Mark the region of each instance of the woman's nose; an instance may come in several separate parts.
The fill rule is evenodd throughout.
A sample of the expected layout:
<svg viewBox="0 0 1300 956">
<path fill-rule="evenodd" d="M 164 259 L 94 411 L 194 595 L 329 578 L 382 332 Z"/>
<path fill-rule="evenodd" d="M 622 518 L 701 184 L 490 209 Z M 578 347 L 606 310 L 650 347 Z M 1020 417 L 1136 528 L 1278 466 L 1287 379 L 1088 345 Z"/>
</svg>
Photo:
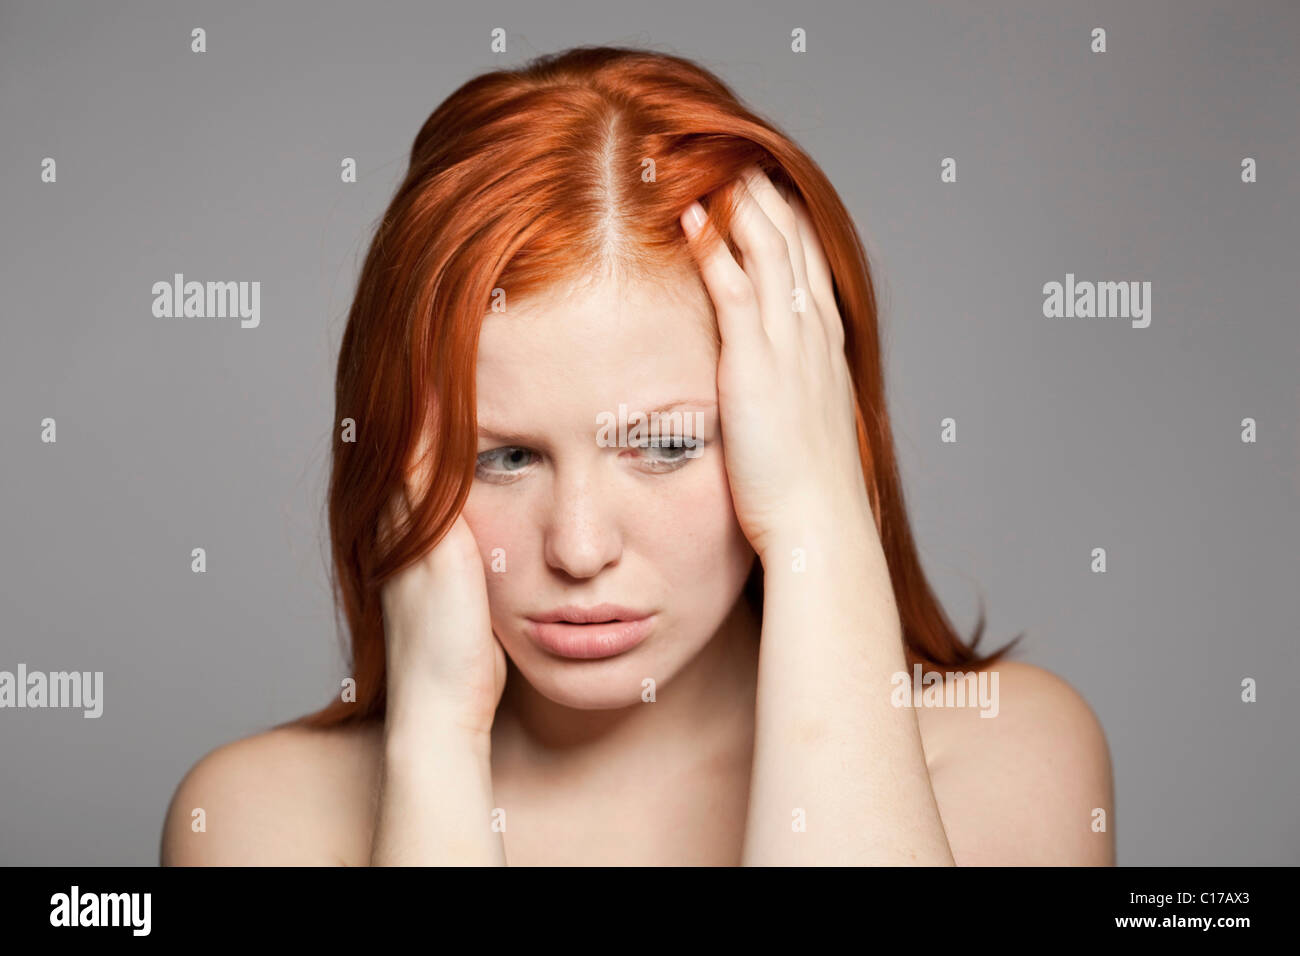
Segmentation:
<svg viewBox="0 0 1300 956">
<path fill-rule="evenodd" d="M 550 566 L 574 578 L 590 578 L 618 560 L 622 549 L 621 531 L 618 520 L 617 500 L 612 489 L 603 489 L 596 474 L 586 473 L 557 475 L 546 528 L 545 557 Z"/>
</svg>

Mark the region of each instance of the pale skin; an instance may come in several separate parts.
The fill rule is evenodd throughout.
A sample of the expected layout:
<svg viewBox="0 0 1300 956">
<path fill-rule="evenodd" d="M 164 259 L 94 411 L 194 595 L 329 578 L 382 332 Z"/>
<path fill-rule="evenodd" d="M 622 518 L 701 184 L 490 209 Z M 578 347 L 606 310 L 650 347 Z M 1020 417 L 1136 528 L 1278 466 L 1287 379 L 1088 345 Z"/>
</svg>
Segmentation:
<svg viewBox="0 0 1300 956">
<path fill-rule="evenodd" d="M 842 332 L 825 257 L 804 209 L 751 170 L 735 231 L 740 262 L 722 245 L 673 285 L 608 280 L 568 298 L 485 320 L 478 365 L 480 471 L 463 513 L 438 547 L 385 585 L 383 600 L 390 681 L 384 725 L 338 731 L 274 730 L 219 748 L 199 762 L 181 782 L 166 819 L 161 858 L 170 864 L 745 864 L 1100 865 L 1114 863 L 1111 769 L 1104 734 L 1086 702 L 1064 680 L 1023 663 L 999 663 L 999 715 L 985 720 L 975 708 L 895 707 L 891 680 L 905 665 L 899 618 L 859 462 Z M 626 653 L 598 662 L 554 658 L 528 639 L 519 623 L 528 612 L 604 600 L 659 612 L 652 637 Z M 595 415 L 623 400 L 647 408 L 678 400 L 702 414 L 708 443 L 700 457 L 685 463 L 649 449 L 605 448 L 593 441 Z M 738 592 L 754 559 L 765 569 L 764 613 L 760 621 Z M 512 562 L 504 575 L 490 570 L 496 547 Z M 704 330 L 715 319 L 723 345 L 715 354 Z M 206 831 L 192 829 L 193 808 L 204 809 Z M 794 288 L 806 291 L 804 311 L 792 308 Z M 658 687 L 653 703 L 642 699 L 647 677 Z M 689 236 L 698 228 L 687 210 L 682 225 Z"/>
</svg>

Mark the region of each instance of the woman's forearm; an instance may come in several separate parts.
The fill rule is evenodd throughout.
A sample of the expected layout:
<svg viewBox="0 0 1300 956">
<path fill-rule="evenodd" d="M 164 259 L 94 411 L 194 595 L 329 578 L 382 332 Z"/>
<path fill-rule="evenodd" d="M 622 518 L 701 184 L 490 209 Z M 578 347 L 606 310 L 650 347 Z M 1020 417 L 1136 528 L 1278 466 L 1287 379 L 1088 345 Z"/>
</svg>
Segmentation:
<svg viewBox="0 0 1300 956">
<path fill-rule="evenodd" d="M 856 864 L 950 865 L 954 862 L 931 786 L 915 711 L 891 705 L 892 675 L 906 669 L 900 624 L 883 552 L 875 535 L 852 533 L 857 524 L 842 515 L 808 523 L 782 536 L 764 554 L 764 594 L 754 758 L 743 858 L 748 865 Z"/>
<path fill-rule="evenodd" d="M 489 735 L 463 729 L 452 716 L 439 712 L 436 706 L 424 704 L 406 708 L 390 706 L 385 728 L 379 800 L 371 856 L 371 865 L 506 865 L 502 834 L 492 828 L 493 798 Z"/>
</svg>

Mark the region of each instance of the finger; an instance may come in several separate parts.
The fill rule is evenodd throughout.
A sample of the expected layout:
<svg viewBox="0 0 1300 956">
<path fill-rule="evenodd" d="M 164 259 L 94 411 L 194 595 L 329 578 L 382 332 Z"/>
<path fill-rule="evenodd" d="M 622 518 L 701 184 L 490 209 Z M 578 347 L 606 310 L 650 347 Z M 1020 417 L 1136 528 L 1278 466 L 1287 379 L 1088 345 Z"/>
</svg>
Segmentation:
<svg viewBox="0 0 1300 956">
<path fill-rule="evenodd" d="M 798 221 L 791 203 L 763 172 L 755 166 L 744 173 L 747 187 L 768 218 L 784 236 L 787 244 L 794 283 L 790 301 L 786 304 L 792 314 L 795 333 L 801 337 L 810 354 L 824 354 L 829 346 L 820 305 L 812 291 L 807 273 L 803 238 L 800 234 Z"/>
<path fill-rule="evenodd" d="M 378 518 L 377 527 L 379 540 L 390 546 L 396 543 L 398 537 L 409 530 L 412 510 L 422 491 L 432 482 L 432 464 L 430 432 L 426 430 L 418 439 L 415 451 L 411 456 L 405 469 L 401 486 L 393 492 Z"/>
<path fill-rule="evenodd" d="M 795 284 L 789 246 L 785 237 L 760 206 L 743 178 L 735 186 L 736 206 L 732 232 L 734 240 L 742 255 L 741 265 L 753 284 L 759 299 L 761 320 L 772 342 L 785 346 L 795 341 L 798 333 L 792 306 Z"/>
<path fill-rule="evenodd" d="M 749 277 L 735 260 L 727 246 L 718 235 L 699 202 L 694 200 L 682 214 L 681 221 L 716 313 L 720 336 L 724 345 L 743 348 L 756 347 L 767 342 L 762 325 L 757 294 Z"/>
<path fill-rule="evenodd" d="M 811 298 L 806 267 L 803 243 L 800 238 L 796 216 L 791 205 L 766 175 L 757 167 L 751 167 L 742 174 L 750 193 L 768 218 L 785 239 L 795 288 L 804 290 L 806 296 Z"/>
<path fill-rule="evenodd" d="M 799 197 L 792 197 L 790 205 L 794 213 L 802 244 L 809 282 L 811 286 L 810 294 L 815 302 L 826 332 L 828 342 L 836 349 L 842 350 L 844 345 L 844 327 L 835 299 L 832 272 L 807 207 Z"/>
</svg>

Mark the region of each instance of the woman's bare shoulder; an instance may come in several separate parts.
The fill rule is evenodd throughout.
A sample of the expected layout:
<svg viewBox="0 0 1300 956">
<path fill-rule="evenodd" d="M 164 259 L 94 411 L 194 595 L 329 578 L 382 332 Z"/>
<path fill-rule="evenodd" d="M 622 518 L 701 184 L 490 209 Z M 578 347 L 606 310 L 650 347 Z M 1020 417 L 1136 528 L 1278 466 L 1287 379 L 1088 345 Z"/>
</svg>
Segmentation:
<svg viewBox="0 0 1300 956">
<path fill-rule="evenodd" d="M 287 724 L 222 745 L 203 756 L 181 779 L 166 813 L 161 846 L 162 865 L 329 865 L 361 862 L 368 858 L 369 822 L 373 817 L 380 728 L 376 725 L 322 730 Z"/>
<path fill-rule="evenodd" d="M 917 712 L 934 791 L 957 863 L 969 865 L 1093 865 L 1114 863 L 1112 769 L 1107 741 L 1100 721 L 1083 696 L 1064 679 L 1047 670 L 1023 662 L 1005 661 L 990 665 L 984 677 L 956 676 L 979 695 L 976 702 L 963 707 L 923 707 Z"/>
</svg>

